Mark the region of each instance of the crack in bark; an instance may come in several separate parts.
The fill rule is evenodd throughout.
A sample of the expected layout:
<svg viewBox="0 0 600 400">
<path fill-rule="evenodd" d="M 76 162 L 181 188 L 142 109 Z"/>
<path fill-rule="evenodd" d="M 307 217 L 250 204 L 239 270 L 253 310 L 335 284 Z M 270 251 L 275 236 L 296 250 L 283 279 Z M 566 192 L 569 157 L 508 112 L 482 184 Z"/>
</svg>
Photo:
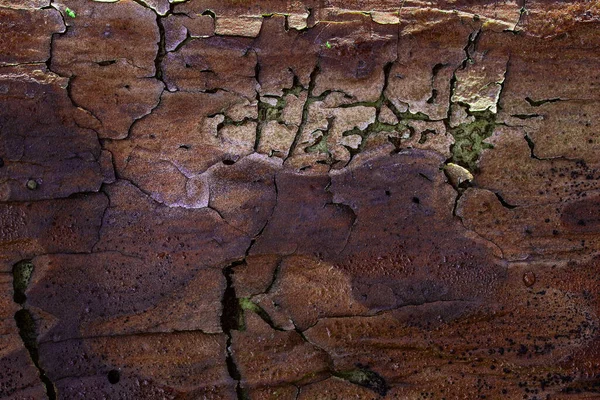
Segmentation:
<svg viewBox="0 0 600 400">
<path fill-rule="evenodd" d="M 271 291 L 279 277 L 279 275 L 281 271 L 281 266 L 283 262 L 283 258 L 278 261 L 278 262 L 273 272 L 272 280 L 264 291 L 264 292 L 253 295 L 252 297 L 263 294 L 267 294 Z"/>
<path fill-rule="evenodd" d="M 391 312 L 397 311 L 407 307 L 416 307 L 425 306 L 433 304 L 446 303 L 456 303 L 477 304 L 477 300 L 463 299 L 459 298 L 457 299 L 448 299 L 428 300 L 424 300 L 420 302 L 409 302 L 377 311 L 373 313 L 369 312 L 358 314 L 341 314 L 321 317 L 317 317 L 315 322 L 311 325 L 308 326 L 301 332 L 304 333 L 318 325 L 321 321 L 326 320 L 357 318 L 374 318 L 385 315 Z M 299 327 L 295 330 L 299 331 Z M 483 238 L 481 239 L 488 240 Z"/>
<path fill-rule="evenodd" d="M 284 163 L 292 156 L 295 150 L 302 135 L 304 128 L 308 122 L 309 107 L 314 101 L 313 95 L 314 89 L 316 85 L 316 78 L 320 71 L 319 59 L 317 59 L 317 62 L 313 70 L 310 75 L 309 85 L 308 89 L 307 97 L 302 109 L 302 118 L 295 136 L 289 149 L 288 154 L 284 159 Z"/>
<path fill-rule="evenodd" d="M 344 245 L 337 255 L 344 253 L 345 250 L 348 244 L 354 229 L 358 222 L 358 216 L 356 212 L 349 204 L 343 203 L 338 203 L 333 201 L 334 194 L 329 189 L 331 185 L 331 176 L 329 176 L 329 183 L 326 188 L 327 192 L 331 193 L 332 197 L 332 201 L 325 204 L 326 206 L 331 205 L 342 208 L 350 212 L 352 216 L 352 224 L 351 224 L 346 237 Z"/>
<path fill-rule="evenodd" d="M 520 7 L 519 12 L 519 17 L 512 30 L 505 30 L 506 33 L 506 31 L 511 32 L 517 35 L 520 31 L 517 30 L 517 28 L 521 23 L 524 15 L 527 15 L 529 12 L 526 7 L 528 5 L 526 4 L 527 0 L 517 0 L 517 5 Z"/>
<path fill-rule="evenodd" d="M 270 216 L 266 219 L 265 223 L 256 235 L 251 241 L 243 257 L 239 260 L 233 262 L 223 269 L 222 272 L 226 280 L 226 287 L 223 293 L 222 301 L 221 328 L 223 332 L 227 337 L 226 346 L 226 363 L 228 372 L 230 376 L 236 383 L 235 388 L 238 400 L 248 400 L 248 395 L 241 385 L 242 377 L 240 372 L 235 362 L 231 348 L 233 339 L 232 331 L 239 330 L 244 311 L 237 296 L 233 280 L 234 270 L 236 266 L 245 264 L 245 262 L 257 240 L 266 228 L 277 207 L 278 195 L 278 190 L 276 180 L 276 174 L 274 174 L 273 180 L 276 197 L 275 202 Z M 252 303 L 263 311 L 263 313 L 257 314 L 275 330 L 274 324 L 266 312 L 256 305 Z M 268 318 L 264 319 L 265 315 Z"/>
<path fill-rule="evenodd" d="M 155 64 L 155 79 L 156 79 L 162 82 L 166 85 L 163 80 L 163 75 L 162 64 L 163 60 L 167 53 L 166 48 L 166 40 L 165 29 L 162 21 L 164 17 L 161 16 L 157 13 L 156 21 L 159 32 L 159 39 L 157 53 L 154 64 Z"/>
<path fill-rule="evenodd" d="M 237 265 L 241 265 L 245 262 L 243 260 L 232 263 L 222 270 L 223 274 L 226 280 L 226 288 L 223 293 L 222 302 L 221 328 L 227 337 L 226 346 L 226 364 L 229 375 L 236 383 L 235 388 L 238 400 L 245 400 L 247 396 L 246 397 L 241 385 L 242 378 L 238 368 L 233 357 L 233 353 L 231 349 L 233 337 L 231 331 L 239 329 L 240 314 L 241 310 L 233 283 L 233 270 Z"/>
<path fill-rule="evenodd" d="M 375 372 L 368 366 L 360 364 L 356 364 L 356 369 L 348 370 L 341 370 L 336 367 L 332 355 L 326 350 L 306 337 L 303 331 L 296 327 L 294 331 L 299 335 L 304 342 L 321 351 L 327 358 L 327 364 L 326 375 L 321 378 L 311 382 L 313 384 L 321 382 L 334 377 L 369 389 L 384 397 L 390 388 L 385 379 L 379 374 Z M 302 378 L 298 381 L 292 382 L 292 385 L 297 386 L 299 396 L 301 389 L 296 384 L 302 381 Z"/>
<path fill-rule="evenodd" d="M 493 192 L 503 207 L 508 209 L 511 210 L 517 208 L 518 206 L 510 204 L 504 200 L 504 198 L 497 192 Z"/>
<path fill-rule="evenodd" d="M 125 137 L 121 139 L 111 139 L 114 140 L 125 140 L 130 138 L 134 127 L 137 123 L 149 116 L 153 114 L 153 113 L 161 104 L 163 95 L 166 90 L 166 86 L 163 81 L 159 79 L 162 83 L 163 84 L 163 88 L 160 94 L 157 102 L 155 106 L 147 113 L 141 116 L 134 119 L 128 129 L 127 133 Z"/>
<path fill-rule="evenodd" d="M 477 45 L 477 43 L 481 36 L 482 28 L 475 30 L 469 35 L 467 44 L 464 48 L 465 58 L 459 67 L 454 70 L 450 83 L 449 105 L 446 117 L 443 121 L 448 132 L 456 138 L 456 133 L 470 126 L 476 127 L 479 119 L 483 119 L 484 125 L 480 128 L 481 142 L 481 152 L 485 151 L 484 140 L 493 134 L 495 127 L 499 125 L 497 122 L 497 113 L 490 112 L 486 119 L 485 112 L 470 112 L 467 104 L 466 109 L 467 114 L 476 118 L 472 123 L 462 124 L 454 128 L 450 126 L 452 104 L 457 104 L 452 100 L 456 89 L 457 81 L 456 73 L 467 68 L 467 64 L 471 61 L 471 56 Z M 467 180 L 462 187 L 454 188 L 457 194 L 455 198 L 452 214 L 460 220 L 464 229 L 477 235 L 482 239 L 497 247 L 504 258 L 504 253 L 502 248 L 492 241 L 466 226 L 462 218 L 457 214 L 457 210 L 460 199 L 465 190 L 472 185 Z M 496 101 L 496 107 L 499 108 L 500 99 L 504 90 L 509 69 L 511 57 L 509 53 L 504 72 L 504 79 L 499 83 L 500 89 Z M 456 146 L 459 144 L 457 139 L 450 147 L 452 155 L 446 162 L 446 164 L 450 162 L 461 164 L 457 158 L 456 151 Z M 479 161 L 480 155 L 478 153 L 475 163 Z M 511 206 L 502 200 L 500 204 Z M 477 168 L 470 167 L 475 173 Z M 487 123 L 484 122 L 487 118 Z"/>
<path fill-rule="evenodd" d="M 529 97 L 525 97 L 526 102 L 531 106 L 534 107 L 538 107 L 548 103 L 552 103 L 556 102 L 565 101 L 564 99 L 559 98 L 555 98 L 536 100 L 532 99 Z"/>
<path fill-rule="evenodd" d="M 379 122 L 382 107 L 385 105 L 396 115 L 398 122 L 395 127 L 398 128 L 407 119 L 405 114 L 401 113 L 393 106 L 391 101 L 386 97 L 385 93 L 389 84 L 389 78 L 391 70 L 395 62 L 397 62 L 399 56 L 397 55 L 395 60 L 386 63 L 383 67 L 384 77 L 384 81 L 379 98 L 374 103 L 357 103 L 345 105 L 342 105 L 341 108 L 353 107 L 362 105 L 376 108 L 375 109 L 375 120 L 371 123 L 363 130 L 353 130 L 342 133 L 342 137 L 349 134 L 358 134 L 362 139 L 357 149 L 353 149 L 345 145 L 350 154 L 350 158 L 345 166 L 346 166 L 353 160 L 354 156 L 362 152 L 366 145 L 368 137 L 375 133 L 391 128 L 393 126 Z"/>
<path fill-rule="evenodd" d="M 51 340 L 41 341 L 40 344 L 44 344 L 48 343 L 57 344 L 87 340 L 110 339 L 118 338 L 137 337 L 148 337 L 172 335 L 191 333 L 200 333 L 203 335 L 219 337 L 222 333 L 213 333 L 204 331 L 200 329 L 187 329 L 177 330 L 175 329 L 170 331 L 162 331 L 150 332 L 146 331 L 126 333 L 108 334 L 95 335 L 81 336 L 61 339 L 59 340 Z"/>
<path fill-rule="evenodd" d="M 27 297 L 25 293 L 29 284 L 34 267 L 30 260 L 22 260 L 14 265 L 12 271 L 14 295 L 14 302 L 20 306 L 20 309 L 15 313 L 14 317 L 22 342 L 38 372 L 40 380 L 45 389 L 49 400 L 57 400 L 57 395 L 55 386 L 46 374 L 45 370 L 41 366 L 39 360 L 39 344 L 37 340 L 37 328 L 36 323 L 31 312 L 26 306 Z"/>
<path fill-rule="evenodd" d="M 271 329 L 282 332 L 286 332 L 286 330 L 276 325 L 266 310 L 252 300 L 254 296 L 251 298 L 238 298 L 238 306 L 240 310 L 240 326 L 245 326 L 245 313 L 248 311 L 253 312 L 263 320 Z"/>
<path fill-rule="evenodd" d="M 104 225 L 104 221 L 108 210 L 111 206 L 110 201 L 110 196 L 106 193 L 105 186 L 104 182 L 100 187 L 99 192 L 103 193 L 107 200 L 107 204 L 103 211 L 100 221 L 100 225 L 98 228 L 98 237 L 96 241 L 90 248 L 90 253 L 92 253 L 94 249 L 98 244 L 101 240 L 102 228 L 103 230 Z"/>
<path fill-rule="evenodd" d="M 435 88 L 435 83 L 437 76 L 441 70 L 447 66 L 449 65 L 446 63 L 436 63 L 432 69 L 431 85 L 432 91 L 430 98 L 426 101 L 426 103 L 431 104 L 435 103 L 438 93 L 436 89 Z"/>
<path fill-rule="evenodd" d="M 67 95 L 70 101 L 74 107 L 81 109 L 91 116 L 103 127 L 103 121 L 90 110 L 84 107 L 77 103 L 73 97 L 72 88 L 73 83 L 77 77 L 77 75 L 72 75 L 66 79 L 68 79 L 66 89 Z M 83 127 L 86 129 L 90 129 L 99 134 L 95 129 L 87 127 Z M 57 73 L 52 71 L 50 72 Z"/>
<path fill-rule="evenodd" d="M 76 78 L 76 75 L 66 76 L 60 75 L 59 73 L 52 69 L 52 61 L 54 50 L 54 41 L 56 36 L 62 36 L 68 34 L 69 27 L 66 22 L 63 13 L 51 1 L 48 7 L 58 11 L 63 23 L 64 30 L 52 34 L 50 40 L 49 58 L 44 62 L 48 71 L 68 80 L 66 88 L 67 95 L 73 106 L 82 110 L 91 116 L 103 126 L 103 123 L 92 111 L 78 104 L 73 97 L 72 92 L 72 86 L 73 82 Z M 86 129 L 90 129 L 98 134 L 98 133 L 94 128 L 84 127 Z M 83 128 L 81 127 L 76 123 L 77 127 Z"/>
<path fill-rule="evenodd" d="M 68 29 L 68 25 L 66 23 L 64 16 L 57 7 L 53 4 L 53 0 L 51 0 L 47 8 L 51 8 L 56 10 L 60 16 L 64 27 L 63 31 L 56 32 L 51 34 L 50 40 L 49 57 L 45 63 L 48 70 L 53 72 L 51 66 L 54 48 L 54 42 L 55 36 L 59 35 L 63 35 L 67 33 Z"/>
<path fill-rule="evenodd" d="M 535 143 L 529 134 L 525 134 L 524 137 L 530 150 L 530 158 L 540 161 L 552 162 L 553 161 L 565 161 L 572 162 L 585 165 L 585 161 L 580 158 L 570 158 L 565 156 L 547 157 L 540 157 L 535 154 Z"/>
</svg>

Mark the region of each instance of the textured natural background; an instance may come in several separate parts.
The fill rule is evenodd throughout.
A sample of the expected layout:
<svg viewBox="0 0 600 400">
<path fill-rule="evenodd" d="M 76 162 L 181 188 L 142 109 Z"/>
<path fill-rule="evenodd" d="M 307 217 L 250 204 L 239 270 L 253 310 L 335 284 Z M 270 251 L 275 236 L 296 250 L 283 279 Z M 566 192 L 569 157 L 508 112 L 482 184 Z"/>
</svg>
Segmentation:
<svg viewBox="0 0 600 400">
<path fill-rule="evenodd" d="M 600 144 L 600 5 L 598 1 L 385 0 L 323 1 L 168 0 L 0 0 L 0 399 L 502 399 L 600 399 Z"/>
</svg>

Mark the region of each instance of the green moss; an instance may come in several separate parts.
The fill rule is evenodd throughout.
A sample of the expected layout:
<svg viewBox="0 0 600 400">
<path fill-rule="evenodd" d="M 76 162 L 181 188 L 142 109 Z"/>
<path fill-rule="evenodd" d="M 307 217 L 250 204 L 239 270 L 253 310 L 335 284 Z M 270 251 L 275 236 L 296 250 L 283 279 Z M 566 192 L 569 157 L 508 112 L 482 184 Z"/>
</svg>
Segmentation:
<svg viewBox="0 0 600 400">
<path fill-rule="evenodd" d="M 247 311 L 245 310 L 251 311 L 257 313 L 261 311 L 260 307 L 258 306 L 248 298 L 242 298 L 238 299 L 240 307 L 242 310 Z"/>
<path fill-rule="evenodd" d="M 258 314 L 262 309 L 248 298 L 237 298 L 238 305 L 238 309 L 237 316 L 238 317 L 237 330 L 242 331 L 246 331 L 245 315 L 246 311 L 254 312 Z"/>
<path fill-rule="evenodd" d="M 238 121 L 233 120 L 232 118 L 224 114 L 215 114 L 210 117 L 214 117 L 218 115 L 222 115 L 224 118 L 222 122 L 217 125 L 217 132 L 218 132 L 223 128 L 227 126 L 237 126 L 235 127 L 243 126 L 250 122 L 255 122 L 256 120 L 252 118 L 247 117 L 242 120 Z"/>
<path fill-rule="evenodd" d="M 295 75 L 294 77 L 294 81 L 291 88 L 283 89 L 283 96 L 280 97 L 276 96 L 265 96 L 271 99 L 276 99 L 276 104 L 274 105 L 263 101 L 259 101 L 258 106 L 258 122 L 262 123 L 270 121 L 277 121 L 282 123 L 282 117 L 283 109 L 287 106 L 286 96 L 291 95 L 298 96 L 304 89 Z"/>
<path fill-rule="evenodd" d="M 258 118 L 260 122 L 264 122 L 269 121 L 278 120 L 280 119 L 283 107 L 278 107 L 278 105 L 272 106 L 271 104 L 264 102 L 258 102 Z M 278 100 L 279 105 L 280 100 Z"/>
<path fill-rule="evenodd" d="M 398 132 L 403 130 L 407 128 L 406 127 L 405 124 L 401 123 L 395 124 L 395 125 L 383 123 L 379 121 L 376 121 L 373 123 L 367 128 L 370 133 L 385 132 L 394 132 L 394 131 Z"/>
<path fill-rule="evenodd" d="M 250 298 L 238 298 L 239 318 L 239 330 L 243 332 L 246 328 L 245 323 L 245 316 L 246 312 L 252 312 L 259 316 L 260 318 L 272 328 L 276 330 L 282 330 L 276 326 L 266 311 L 261 307 L 257 304 L 253 302 Z"/>
<path fill-rule="evenodd" d="M 298 97 L 302 91 L 306 90 L 305 89 L 300 82 L 298 76 L 294 73 L 293 79 L 293 83 L 291 88 L 284 88 L 283 91 L 283 96 L 292 95 Z"/>
<path fill-rule="evenodd" d="M 14 297 L 14 301 L 20 304 L 24 303 L 26 299 L 25 293 L 30 281 L 34 268 L 33 263 L 29 260 L 24 260 L 19 262 L 13 266 L 13 281 Z"/>
<path fill-rule="evenodd" d="M 485 143 L 485 139 L 490 137 L 493 133 L 495 126 L 495 114 L 488 110 L 480 112 L 474 112 L 470 114 L 474 117 L 474 121 L 468 123 L 464 123 L 455 128 L 449 129 L 456 142 L 451 147 L 452 158 L 451 156 L 451 162 L 462 166 L 473 172 L 477 170 L 477 163 L 483 150 L 493 148 L 491 144 Z"/>
<path fill-rule="evenodd" d="M 305 151 L 308 153 L 325 153 L 325 154 L 329 153 L 329 151 L 327 142 L 329 134 L 328 132 L 322 132 L 322 136 L 319 138 L 318 142 L 313 145 L 306 148 Z"/>
</svg>

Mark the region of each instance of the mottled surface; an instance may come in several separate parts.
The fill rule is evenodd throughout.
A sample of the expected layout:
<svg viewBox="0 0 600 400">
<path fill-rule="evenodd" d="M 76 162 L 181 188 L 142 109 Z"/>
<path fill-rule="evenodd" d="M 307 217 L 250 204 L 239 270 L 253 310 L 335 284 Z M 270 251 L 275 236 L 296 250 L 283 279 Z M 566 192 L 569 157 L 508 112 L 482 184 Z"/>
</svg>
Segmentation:
<svg viewBox="0 0 600 400">
<path fill-rule="evenodd" d="M 600 399 L 600 184 L 600 112 L 600 7 L 596 1 L 442 1 L 340 0 L 317 1 L 149 0 L 91 1 L 0 0 L 0 399 L 324 399 Z"/>
</svg>

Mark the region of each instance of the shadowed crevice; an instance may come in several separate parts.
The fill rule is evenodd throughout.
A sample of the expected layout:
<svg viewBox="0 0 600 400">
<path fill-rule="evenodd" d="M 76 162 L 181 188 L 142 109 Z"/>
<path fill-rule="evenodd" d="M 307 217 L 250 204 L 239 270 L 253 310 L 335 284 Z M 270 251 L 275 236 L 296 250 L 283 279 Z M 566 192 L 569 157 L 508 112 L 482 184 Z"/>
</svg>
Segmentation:
<svg viewBox="0 0 600 400">
<path fill-rule="evenodd" d="M 232 341 L 232 330 L 239 330 L 240 325 L 243 314 L 240 308 L 233 283 L 233 279 L 234 267 L 245 263 L 244 262 L 234 262 L 222 270 L 225 277 L 227 285 L 223 295 L 222 302 L 221 326 L 223 331 L 227 336 L 226 349 L 226 363 L 228 372 L 230 376 L 236 383 L 236 392 L 238 400 L 246 400 L 247 396 L 240 384 L 241 380 L 241 375 L 235 362 L 231 351 Z"/>
<path fill-rule="evenodd" d="M 40 379 L 45 388 L 49 400 L 57 400 L 56 388 L 39 364 L 39 348 L 37 340 L 37 326 L 32 314 L 25 306 L 27 298 L 25 293 L 29 284 L 34 267 L 31 260 L 22 260 L 13 266 L 13 278 L 14 300 L 21 308 L 15 314 L 14 318 L 22 341 L 29 354 L 32 361 L 38 371 Z"/>
</svg>

